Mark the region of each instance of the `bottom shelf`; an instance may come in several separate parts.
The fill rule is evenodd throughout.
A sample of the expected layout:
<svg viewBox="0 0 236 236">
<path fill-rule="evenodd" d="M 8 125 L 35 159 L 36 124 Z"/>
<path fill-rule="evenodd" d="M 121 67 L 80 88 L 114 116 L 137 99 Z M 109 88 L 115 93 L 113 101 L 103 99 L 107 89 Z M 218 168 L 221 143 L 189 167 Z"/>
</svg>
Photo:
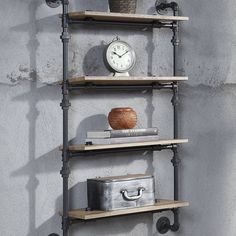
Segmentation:
<svg viewBox="0 0 236 236">
<path fill-rule="evenodd" d="M 189 203 L 184 201 L 163 200 L 159 200 L 155 205 L 135 208 L 118 210 L 110 211 L 97 211 L 99 210 L 94 211 L 78 210 L 69 211 L 69 217 L 74 219 L 87 220 L 97 219 L 102 218 L 118 216 L 133 214 L 149 212 L 153 212 L 171 209 L 189 206 Z"/>
</svg>

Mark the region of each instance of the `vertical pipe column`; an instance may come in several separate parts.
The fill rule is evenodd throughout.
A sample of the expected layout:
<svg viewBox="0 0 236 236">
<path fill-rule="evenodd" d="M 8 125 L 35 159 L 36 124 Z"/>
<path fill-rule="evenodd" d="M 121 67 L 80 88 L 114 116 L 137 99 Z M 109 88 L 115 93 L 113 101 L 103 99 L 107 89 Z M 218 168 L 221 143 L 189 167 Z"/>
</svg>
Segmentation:
<svg viewBox="0 0 236 236">
<path fill-rule="evenodd" d="M 179 98 L 178 83 L 173 83 L 173 96 L 172 100 L 173 110 L 174 130 L 174 139 L 178 139 L 179 137 L 178 122 L 178 112 Z M 174 200 L 179 200 L 179 165 L 180 161 L 178 153 L 178 147 L 176 146 L 174 147 L 173 148 L 173 158 L 171 162 L 172 162 L 174 169 Z M 176 76 L 177 74 L 177 52 L 180 41 L 179 38 L 179 24 L 177 21 L 173 22 L 173 36 L 172 40 L 173 48 L 173 75 Z M 175 209 L 173 210 L 174 216 L 174 223 L 171 227 L 171 230 L 175 232 L 176 231 L 178 231 L 180 226 L 179 221 L 179 209 Z M 173 10 L 174 14 L 174 16 L 178 15 L 179 9 L 177 4 L 176 4 Z"/>
<path fill-rule="evenodd" d="M 157 227 L 158 231 L 162 234 L 167 233 L 169 229 L 170 230 L 175 232 L 178 231 L 180 226 L 179 221 L 179 209 L 178 208 L 172 210 L 174 215 L 174 221 L 173 225 L 170 225 L 170 222 L 168 218 L 164 217 L 160 218 L 157 223 Z M 173 97 L 171 103 L 172 101 L 173 109 L 173 119 L 174 131 L 173 133 L 174 139 L 178 139 L 179 137 L 178 122 L 178 112 L 179 98 L 178 83 L 173 81 L 172 85 Z M 173 157 L 171 161 L 173 165 L 174 169 L 174 200 L 179 200 L 179 165 L 180 161 L 178 153 L 178 145 L 173 145 L 172 148 L 173 153 Z M 178 21 L 173 21 L 172 25 L 173 37 L 171 41 L 173 46 L 173 76 L 177 76 L 177 52 L 180 41 L 179 38 L 179 25 Z M 173 12 L 174 17 L 175 16 L 179 15 L 179 7 L 177 3 L 176 2 L 172 2 L 170 3 L 163 3 L 157 6 L 157 11 L 159 10 L 163 10 L 167 8 L 171 8 Z"/>
<path fill-rule="evenodd" d="M 63 78 L 62 91 L 63 97 L 61 105 L 63 112 L 63 145 L 62 160 L 63 164 L 62 168 L 61 173 L 63 180 L 63 209 L 62 224 L 63 236 L 68 236 L 69 224 L 69 219 L 68 215 L 69 207 L 69 195 L 68 182 L 70 171 L 69 165 L 68 144 L 68 112 L 70 105 L 69 99 L 68 82 L 68 47 L 70 36 L 68 30 L 68 9 L 69 1 L 67 0 L 61 0 L 62 2 L 63 11 L 62 18 L 62 26 L 63 30 L 62 33 L 61 38 L 63 45 Z"/>
</svg>

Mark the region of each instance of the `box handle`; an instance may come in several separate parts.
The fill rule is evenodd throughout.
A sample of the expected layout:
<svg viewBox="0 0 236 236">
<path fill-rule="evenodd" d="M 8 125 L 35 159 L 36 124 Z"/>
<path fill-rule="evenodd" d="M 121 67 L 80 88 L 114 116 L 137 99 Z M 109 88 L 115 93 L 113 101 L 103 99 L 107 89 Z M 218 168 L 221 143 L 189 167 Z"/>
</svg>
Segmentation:
<svg viewBox="0 0 236 236">
<path fill-rule="evenodd" d="M 137 200 L 141 198 L 143 194 L 143 191 L 145 191 L 145 188 L 144 187 L 140 187 L 139 189 L 138 187 L 138 195 L 134 196 L 129 196 L 128 194 L 128 190 L 125 189 L 121 190 L 122 195 L 125 200 L 129 201 L 133 201 Z"/>
</svg>

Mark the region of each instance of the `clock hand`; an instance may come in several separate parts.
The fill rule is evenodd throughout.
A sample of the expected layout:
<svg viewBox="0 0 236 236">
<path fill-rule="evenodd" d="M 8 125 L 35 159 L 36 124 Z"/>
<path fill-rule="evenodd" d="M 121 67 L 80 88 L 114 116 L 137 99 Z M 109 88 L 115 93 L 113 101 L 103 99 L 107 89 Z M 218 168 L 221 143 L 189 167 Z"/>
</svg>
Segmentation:
<svg viewBox="0 0 236 236">
<path fill-rule="evenodd" d="M 125 53 L 120 56 L 121 57 L 122 57 L 130 51 L 126 51 Z"/>
<path fill-rule="evenodd" d="M 113 51 L 112 53 L 116 55 L 120 58 L 123 57 L 121 56 L 115 52 Z"/>
</svg>

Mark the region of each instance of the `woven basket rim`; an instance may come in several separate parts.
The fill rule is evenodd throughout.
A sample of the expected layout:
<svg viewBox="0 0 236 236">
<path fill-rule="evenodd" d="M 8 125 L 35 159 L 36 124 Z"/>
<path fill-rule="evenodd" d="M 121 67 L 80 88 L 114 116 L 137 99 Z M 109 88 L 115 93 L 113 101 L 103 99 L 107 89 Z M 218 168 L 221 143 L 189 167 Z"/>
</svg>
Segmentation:
<svg viewBox="0 0 236 236">
<path fill-rule="evenodd" d="M 111 12 L 115 12 L 128 13 L 135 13 L 136 10 L 137 0 L 109 0 L 109 7 Z"/>
</svg>

